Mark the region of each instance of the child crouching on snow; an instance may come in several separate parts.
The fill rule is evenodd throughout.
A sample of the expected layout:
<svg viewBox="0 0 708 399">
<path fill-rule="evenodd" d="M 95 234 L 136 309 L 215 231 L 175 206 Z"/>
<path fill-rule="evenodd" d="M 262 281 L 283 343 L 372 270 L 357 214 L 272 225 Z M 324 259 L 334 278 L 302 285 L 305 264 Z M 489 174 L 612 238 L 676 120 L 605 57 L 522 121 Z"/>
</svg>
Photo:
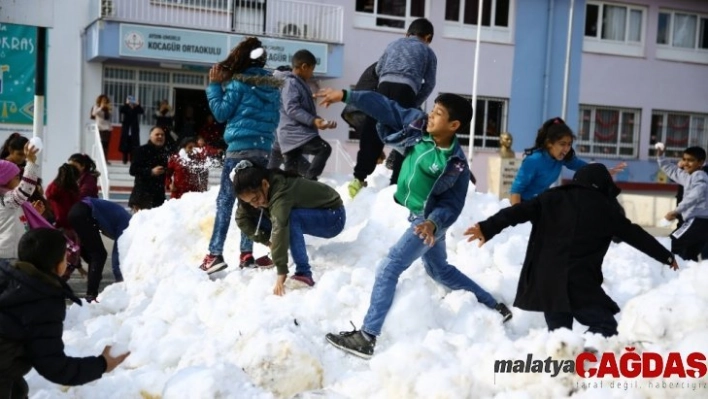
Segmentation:
<svg viewBox="0 0 708 399">
<path fill-rule="evenodd" d="M 671 222 L 681 216 L 684 222 L 678 229 L 671 233 L 671 245 L 673 254 L 680 255 L 683 259 L 697 261 L 703 249 L 708 243 L 708 175 L 702 168 L 706 159 L 706 151 L 700 147 L 690 147 L 684 150 L 680 168 L 675 164 L 663 158 L 664 150 L 656 148 L 657 160 L 660 167 L 670 179 L 681 185 L 684 189 L 683 198 L 676 208 L 664 217 Z"/>
<path fill-rule="evenodd" d="M 38 228 L 25 233 L 19 240 L 17 251 L 18 261 L 0 261 L 0 349 L 0 398 L 24 398 L 28 396 L 28 386 L 23 377 L 33 368 L 43 377 L 55 383 L 70 386 L 81 385 L 100 378 L 103 374 L 111 371 L 127 357 L 128 353 L 113 357 L 110 353 L 111 347 L 106 345 L 101 356 L 93 356 L 80 358 L 67 356 L 64 351 L 63 335 L 63 324 L 66 313 L 66 298 L 81 304 L 68 285 L 58 277 L 65 273 L 66 264 L 65 255 L 67 242 L 62 233 L 56 229 Z"/>
<path fill-rule="evenodd" d="M 26 220 L 24 208 L 33 206 L 27 200 L 33 193 L 37 184 L 39 168 L 36 164 L 38 150 L 30 147 L 29 141 L 24 146 L 27 161 L 24 171 L 24 175 L 20 177 L 21 171 L 17 165 L 8 161 L 0 160 L 0 192 L 2 196 L 0 200 L 0 260 L 13 260 L 17 258 L 17 245 L 26 228 Z"/>
<path fill-rule="evenodd" d="M 604 165 L 595 163 L 580 167 L 570 184 L 548 190 L 529 200 L 507 208 L 467 229 L 464 234 L 470 236 L 468 241 L 480 239 L 480 246 L 508 227 L 530 221 L 533 225 L 524 262 L 520 276 L 514 306 L 525 310 L 544 312 L 549 330 L 564 328 L 572 329 L 574 319 L 589 327 L 589 332 L 601 334 L 607 337 L 617 334 L 617 323 L 614 316 L 621 309 L 602 289 L 602 263 L 613 236 L 617 236 L 628 244 L 677 271 L 678 266 L 672 254 L 648 233 L 625 217 L 616 199 L 620 191 L 613 181 L 610 173 Z"/>
<path fill-rule="evenodd" d="M 346 220 L 346 213 L 340 195 L 328 185 L 304 178 L 296 174 L 278 169 L 267 169 L 246 160 L 236 165 L 233 179 L 234 193 L 239 198 L 236 216 L 237 227 L 253 241 L 270 246 L 273 262 L 277 268 L 278 276 L 273 291 L 276 296 L 285 294 L 284 284 L 288 274 L 288 249 L 291 253 L 296 266 L 295 273 L 291 278 L 311 286 L 315 284 L 313 279 L 305 244 L 304 235 L 326 238 L 336 237 L 343 230 Z"/>
</svg>

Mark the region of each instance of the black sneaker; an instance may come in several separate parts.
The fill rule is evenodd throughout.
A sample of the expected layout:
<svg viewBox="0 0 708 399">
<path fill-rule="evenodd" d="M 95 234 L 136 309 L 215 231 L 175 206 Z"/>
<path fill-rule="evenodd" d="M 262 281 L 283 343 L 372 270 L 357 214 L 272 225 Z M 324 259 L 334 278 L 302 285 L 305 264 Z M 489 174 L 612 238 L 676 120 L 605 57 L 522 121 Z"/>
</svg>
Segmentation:
<svg viewBox="0 0 708 399">
<path fill-rule="evenodd" d="M 207 272 L 207 274 L 212 274 L 217 272 L 223 270 L 228 267 L 222 255 L 215 255 L 207 254 L 204 259 L 202 265 L 199 267 L 203 270 Z"/>
<path fill-rule="evenodd" d="M 495 307 L 494 309 L 502 315 L 504 323 L 508 321 L 512 318 L 512 314 L 511 312 L 506 305 L 502 303 L 498 303 Z"/>
<path fill-rule="evenodd" d="M 239 267 L 242 269 L 245 268 L 255 268 L 256 266 L 255 259 L 252 254 L 251 252 L 242 252 L 239 259 L 240 261 Z"/>
<path fill-rule="evenodd" d="M 376 337 L 368 335 L 362 331 L 354 329 L 353 331 L 343 331 L 338 334 L 334 334 L 330 333 L 326 335 L 327 341 L 336 347 L 344 351 L 365 359 L 370 359 L 373 354 L 376 341 Z"/>
</svg>

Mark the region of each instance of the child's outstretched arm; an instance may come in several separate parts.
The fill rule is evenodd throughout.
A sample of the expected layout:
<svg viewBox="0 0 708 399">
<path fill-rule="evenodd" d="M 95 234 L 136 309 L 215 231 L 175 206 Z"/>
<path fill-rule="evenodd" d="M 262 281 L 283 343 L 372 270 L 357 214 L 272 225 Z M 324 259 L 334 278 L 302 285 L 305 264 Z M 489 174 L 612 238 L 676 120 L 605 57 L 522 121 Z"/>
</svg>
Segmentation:
<svg viewBox="0 0 708 399">
<path fill-rule="evenodd" d="M 640 251 L 660 262 L 664 264 L 669 265 L 672 269 L 677 270 L 678 266 L 672 253 L 667 249 L 645 230 L 636 224 L 632 223 L 626 216 L 621 215 L 618 220 L 615 235 L 623 241 Z"/>
<path fill-rule="evenodd" d="M 23 175 L 18 186 L 4 194 L 2 200 L 2 206 L 11 209 L 19 208 L 32 195 L 36 188 L 38 177 L 39 168 L 36 164 L 36 158 L 38 151 L 36 148 L 30 148 L 29 142 L 25 144 L 25 153 L 27 157 L 27 161 Z"/>
<path fill-rule="evenodd" d="M 539 216 L 541 210 L 538 198 L 531 199 L 533 200 L 523 202 L 511 207 L 504 208 L 497 213 L 486 220 L 478 223 L 465 231 L 464 235 L 469 236 L 468 241 L 480 240 L 479 246 L 490 240 L 504 229 L 508 227 L 527 222 L 536 220 Z"/>
<path fill-rule="evenodd" d="M 418 109 L 411 109 L 403 108 L 394 101 L 386 97 L 379 93 L 371 91 L 356 91 L 336 90 L 328 88 L 320 91 L 313 96 L 321 98 L 320 105 L 327 107 L 332 103 L 341 102 L 351 104 L 380 123 L 387 126 L 395 131 L 399 131 L 405 126 L 420 118 L 425 117 L 425 113 Z"/>
<path fill-rule="evenodd" d="M 661 170 L 663 170 L 670 179 L 681 185 L 684 185 L 688 182 L 690 174 L 689 174 L 680 168 L 674 163 L 664 158 L 664 151 L 656 148 L 657 162 Z"/>
</svg>

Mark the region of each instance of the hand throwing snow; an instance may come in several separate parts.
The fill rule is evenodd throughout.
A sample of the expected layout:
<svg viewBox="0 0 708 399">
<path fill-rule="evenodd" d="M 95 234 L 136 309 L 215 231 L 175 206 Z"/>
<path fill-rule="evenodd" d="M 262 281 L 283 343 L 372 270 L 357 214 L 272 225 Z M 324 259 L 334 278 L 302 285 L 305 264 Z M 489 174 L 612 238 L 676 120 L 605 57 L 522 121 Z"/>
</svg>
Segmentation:
<svg viewBox="0 0 708 399">
<path fill-rule="evenodd" d="M 478 247 L 480 247 L 485 244 L 486 240 L 480 228 L 479 224 L 475 224 L 474 226 L 468 228 L 463 234 L 463 235 L 468 236 L 470 236 L 467 241 L 471 242 L 478 239 L 479 240 Z"/>
</svg>

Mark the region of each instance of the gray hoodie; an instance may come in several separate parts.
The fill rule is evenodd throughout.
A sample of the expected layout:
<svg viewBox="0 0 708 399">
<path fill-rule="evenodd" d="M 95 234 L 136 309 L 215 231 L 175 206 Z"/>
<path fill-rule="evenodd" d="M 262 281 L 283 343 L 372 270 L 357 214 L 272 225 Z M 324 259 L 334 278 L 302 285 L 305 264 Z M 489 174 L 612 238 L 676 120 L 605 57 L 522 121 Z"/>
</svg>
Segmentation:
<svg viewBox="0 0 708 399">
<path fill-rule="evenodd" d="M 284 78 L 284 82 L 281 91 L 280 119 L 277 130 L 277 138 L 283 154 L 298 148 L 315 137 L 319 135 L 318 130 L 314 125 L 314 121 L 317 117 L 315 103 L 312 97 L 312 91 L 304 80 L 291 72 L 285 71 L 273 75 Z"/>
<path fill-rule="evenodd" d="M 700 169 L 690 174 L 679 168 L 673 162 L 666 160 L 663 156 L 656 158 L 660 167 L 667 175 L 672 180 L 684 187 L 684 195 L 683 199 L 673 212 L 680 213 L 686 222 L 694 218 L 708 219 L 708 174 Z"/>
</svg>

